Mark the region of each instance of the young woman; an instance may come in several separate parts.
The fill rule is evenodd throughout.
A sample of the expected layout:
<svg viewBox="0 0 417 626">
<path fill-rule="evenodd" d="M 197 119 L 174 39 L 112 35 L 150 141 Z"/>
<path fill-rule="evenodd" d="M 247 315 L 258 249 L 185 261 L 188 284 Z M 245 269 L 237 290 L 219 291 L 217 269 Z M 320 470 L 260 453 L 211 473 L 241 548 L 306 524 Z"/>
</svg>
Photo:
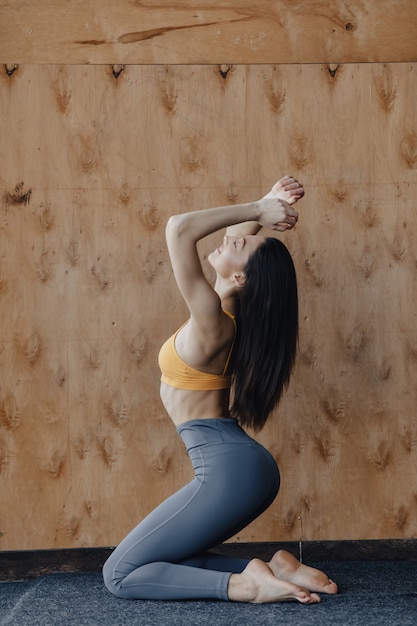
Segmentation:
<svg viewBox="0 0 417 626">
<path fill-rule="evenodd" d="M 302 603 L 320 602 L 317 592 L 337 593 L 337 586 L 321 571 L 301 564 L 287 552 L 279 550 L 268 564 L 258 559 L 246 560 L 211 554 L 208 550 L 233 536 L 257 517 L 272 503 L 279 489 L 279 472 L 274 458 L 241 428 L 247 426 L 259 431 L 278 402 L 289 380 L 295 357 L 298 327 L 297 284 L 291 255 L 277 238 L 263 238 L 257 235 L 262 226 L 277 231 L 293 229 L 299 217 L 292 205 L 305 194 L 302 184 L 287 175 L 275 184 L 270 193 L 259 201 L 186 213 L 168 219 L 166 238 L 175 279 L 190 312 L 190 319 L 162 346 L 159 357 L 162 401 L 185 444 L 195 472 L 194 479 L 149 514 L 117 547 L 103 566 L 104 583 L 112 593 L 121 598 L 174 600 L 195 599 L 214 599 L 260 603 L 296 600 Z M 220 246 L 209 255 L 208 260 L 216 273 L 215 288 L 206 280 L 197 251 L 197 243 L 206 236 L 226 227 L 226 233 Z"/>
</svg>

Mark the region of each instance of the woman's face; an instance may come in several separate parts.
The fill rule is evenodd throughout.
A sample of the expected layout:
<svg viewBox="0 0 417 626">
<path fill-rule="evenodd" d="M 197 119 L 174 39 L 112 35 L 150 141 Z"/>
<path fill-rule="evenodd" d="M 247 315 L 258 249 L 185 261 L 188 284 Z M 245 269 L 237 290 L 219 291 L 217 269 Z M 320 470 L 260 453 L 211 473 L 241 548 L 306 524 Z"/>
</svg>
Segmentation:
<svg viewBox="0 0 417 626">
<path fill-rule="evenodd" d="M 249 258 L 264 241 L 263 237 L 255 235 L 250 235 L 239 237 L 226 235 L 221 246 L 208 255 L 208 261 L 219 275 L 225 278 L 230 278 L 237 274 L 242 273 L 245 266 Z"/>
</svg>

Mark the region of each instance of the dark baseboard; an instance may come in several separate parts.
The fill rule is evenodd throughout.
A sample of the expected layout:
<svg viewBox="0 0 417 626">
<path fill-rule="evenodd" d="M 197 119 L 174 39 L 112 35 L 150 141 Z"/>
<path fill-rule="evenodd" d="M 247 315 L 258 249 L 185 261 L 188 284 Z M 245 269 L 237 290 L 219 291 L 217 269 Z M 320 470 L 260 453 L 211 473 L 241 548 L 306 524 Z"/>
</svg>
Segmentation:
<svg viewBox="0 0 417 626">
<path fill-rule="evenodd" d="M 301 560 L 305 563 L 309 563 L 333 561 L 417 561 L 417 539 L 403 539 L 399 540 L 365 540 L 313 541 L 278 543 L 272 542 L 246 543 L 227 543 L 217 547 L 215 551 L 251 558 L 256 556 L 267 561 L 275 551 L 281 548 L 285 549 L 292 553 L 296 558 Z"/>
<path fill-rule="evenodd" d="M 246 543 L 227 543 L 215 548 L 215 552 L 246 558 L 259 557 L 267 561 L 276 550 L 284 548 L 306 563 L 317 563 L 329 561 L 417 561 L 417 539 L 404 539 L 400 540 L 382 540 L 330 541 L 292 542 L 278 543 L 268 542 Z M 111 552 L 112 548 L 78 548 L 70 549 L 0 552 L 0 581 L 7 581 L 33 578 L 46 574 L 61 572 L 83 572 L 100 571 L 103 564 Z"/>
</svg>

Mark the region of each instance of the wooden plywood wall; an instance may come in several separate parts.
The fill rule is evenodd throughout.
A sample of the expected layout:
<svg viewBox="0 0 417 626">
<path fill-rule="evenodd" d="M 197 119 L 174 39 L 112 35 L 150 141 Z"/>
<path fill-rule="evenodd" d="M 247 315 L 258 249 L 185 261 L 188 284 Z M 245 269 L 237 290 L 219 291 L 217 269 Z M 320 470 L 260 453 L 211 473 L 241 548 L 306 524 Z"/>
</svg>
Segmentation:
<svg viewBox="0 0 417 626">
<path fill-rule="evenodd" d="M 186 312 L 175 287 L 164 243 L 164 225 L 170 213 L 256 198 L 285 172 L 299 177 L 307 186 L 296 230 L 282 237 L 293 255 L 299 278 L 301 327 L 299 354 L 295 375 L 279 412 L 259 437 L 276 455 L 282 474 L 282 490 L 270 510 L 237 537 L 242 541 L 372 539 L 416 537 L 417 377 L 416 289 L 417 285 L 416 205 L 417 189 L 417 66 L 408 63 L 365 65 L 83 66 L 44 65 L 3 66 L 0 77 L 0 460 L 0 550 L 115 545 L 138 520 L 191 476 L 186 455 L 158 398 L 157 352 L 162 342 L 183 320 Z M 201 247 L 203 256 L 215 242 L 211 237 Z"/>
<path fill-rule="evenodd" d="M 330 2 L 307 0 L 297 2 L 286 0 L 225 0 L 184 0 L 180 3 L 155 0 L 147 3 L 135 0 L 73 0 L 69 3 L 58 0 L 27 0 L 23 3 L 0 0 L 0 59 L 17 63 L 124 63 L 128 64 L 197 63 L 243 63 L 404 62 L 417 60 L 416 30 L 417 26 L 417 6 L 414 0 L 337 0 Z"/>
</svg>

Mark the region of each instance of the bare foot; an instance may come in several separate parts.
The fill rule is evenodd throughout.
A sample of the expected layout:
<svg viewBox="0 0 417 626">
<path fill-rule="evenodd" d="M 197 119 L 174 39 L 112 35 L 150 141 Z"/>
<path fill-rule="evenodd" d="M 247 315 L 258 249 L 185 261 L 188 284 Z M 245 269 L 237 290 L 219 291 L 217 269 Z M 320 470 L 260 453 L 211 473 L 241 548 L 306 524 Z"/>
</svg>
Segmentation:
<svg viewBox="0 0 417 626">
<path fill-rule="evenodd" d="M 304 196 L 304 189 L 302 185 L 295 179 L 291 176 L 287 175 L 274 184 L 271 191 L 273 197 L 276 197 L 287 202 L 288 204 L 293 205 L 300 199 Z"/>
<path fill-rule="evenodd" d="M 271 560 L 268 564 L 276 577 L 285 581 L 304 587 L 310 591 L 315 592 L 319 592 L 329 594 L 336 594 L 338 590 L 337 584 L 330 579 L 325 573 L 318 569 L 301 564 L 293 555 L 284 550 L 280 550 L 273 555 Z"/>
<path fill-rule="evenodd" d="M 267 603 L 280 602 L 294 600 L 304 604 L 320 603 L 320 597 L 315 593 L 311 593 L 307 590 L 297 585 L 290 582 L 278 579 L 268 565 L 259 559 L 252 559 L 241 574 L 232 574 L 229 580 L 228 594 L 229 600 L 236 601 L 258 603 Z"/>
</svg>

